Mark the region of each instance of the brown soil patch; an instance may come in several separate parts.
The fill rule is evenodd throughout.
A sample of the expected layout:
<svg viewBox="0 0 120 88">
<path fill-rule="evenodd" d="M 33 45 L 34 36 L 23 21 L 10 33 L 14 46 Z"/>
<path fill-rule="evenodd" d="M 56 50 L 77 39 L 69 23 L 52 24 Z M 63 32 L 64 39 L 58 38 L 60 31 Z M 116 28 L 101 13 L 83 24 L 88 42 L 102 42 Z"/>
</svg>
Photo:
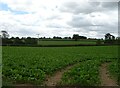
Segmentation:
<svg viewBox="0 0 120 88">
<path fill-rule="evenodd" d="M 12 86 L 14 87 L 12 88 L 34 88 L 34 85 L 30 84 L 16 84 Z"/>
<path fill-rule="evenodd" d="M 101 82 L 101 86 L 118 86 L 116 82 L 116 81 L 111 78 L 107 69 L 109 64 L 110 63 L 103 63 L 100 68 L 100 72 Z"/>
<path fill-rule="evenodd" d="M 66 68 L 62 69 L 61 70 L 56 72 L 53 76 L 47 77 L 47 78 L 43 85 L 48 86 L 56 86 L 61 80 L 63 73 L 65 73 L 66 72 L 74 66 L 76 65 L 75 63 L 75 65 L 67 66 Z"/>
<path fill-rule="evenodd" d="M 38 85 L 33 84 L 23 83 L 24 84 L 19 84 L 11 85 L 11 87 L 9 88 L 47 88 L 43 85 L 36 84 Z"/>
</svg>

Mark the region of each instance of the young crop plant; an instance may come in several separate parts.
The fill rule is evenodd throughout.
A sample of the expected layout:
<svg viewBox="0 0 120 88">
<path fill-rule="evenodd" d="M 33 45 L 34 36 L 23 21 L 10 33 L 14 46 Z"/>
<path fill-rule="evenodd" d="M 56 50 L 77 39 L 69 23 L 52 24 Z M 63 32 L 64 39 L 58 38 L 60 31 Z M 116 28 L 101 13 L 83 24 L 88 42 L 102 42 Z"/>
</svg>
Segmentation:
<svg viewBox="0 0 120 88">
<path fill-rule="evenodd" d="M 115 60 L 113 61 L 109 64 L 108 69 L 112 79 L 115 79 L 117 83 L 120 79 L 119 76 L 120 74 L 119 69 L 119 65 L 118 60 Z"/>
<path fill-rule="evenodd" d="M 84 86 L 96 86 L 100 85 L 99 71 L 100 61 L 98 60 L 87 60 L 89 61 L 82 62 L 78 65 L 74 67 L 69 71 L 65 73 L 64 74 L 62 78 L 62 80 L 60 84 L 62 85 L 66 85 L 77 86 L 75 85 Z"/>
</svg>

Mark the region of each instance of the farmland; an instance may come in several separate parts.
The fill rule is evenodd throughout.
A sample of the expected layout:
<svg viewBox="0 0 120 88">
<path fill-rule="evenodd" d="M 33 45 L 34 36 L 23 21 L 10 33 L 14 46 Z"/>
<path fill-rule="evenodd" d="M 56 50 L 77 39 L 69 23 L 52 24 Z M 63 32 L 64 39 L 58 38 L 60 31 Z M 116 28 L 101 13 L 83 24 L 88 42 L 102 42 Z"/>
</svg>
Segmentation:
<svg viewBox="0 0 120 88">
<path fill-rule="evenodd" d="M 83 44 L 87 45 L 87 44 L 91 45 L 95 45 L 97 41 L 98 40 L 77 40 L 79 41 L 71 40 L 39 40 L 39 43 L 37 44 L 42 45 L 76 45 Z"/>
<path fill-rule="evenodd" d="M 119 75 L 115 73 L 119 70 L 112 68 L 117 68 L 117 61 L 116 61 L 118 58 L 118 46 L 93 46 L 75 47 L 11 47 L 7 46 L 2 48 L 3 60 L 2 62 L 3 66 L 3 75 L 2 73 L 3 79 L 3 85 L 28 83 L 36 85 L 41 85 L 45 80 L 48 75 L 52 75 L 51 76 L 57 71 L 70 65 L 78 63 L 80 63 L 68 71 L 64 73 L 62 79 L 60 83 L 60 85 L 68 85 L 70 84 L 75 85 L 79 85 L 81 84 L 85 86 L 86 85 L 91 85 L 89 86 L 96 84 L 96 85 L 100 85 L 99 71 L 99 67 L 102 63 L 111 61 L 112 62 L 109 67 L 109 70 L 111 74 L 114 78 L 117 78 L 118 76 Z M 67 80 L 67 79 L 71 77 L 73 77 L 71 79 Z"/>
</svg>

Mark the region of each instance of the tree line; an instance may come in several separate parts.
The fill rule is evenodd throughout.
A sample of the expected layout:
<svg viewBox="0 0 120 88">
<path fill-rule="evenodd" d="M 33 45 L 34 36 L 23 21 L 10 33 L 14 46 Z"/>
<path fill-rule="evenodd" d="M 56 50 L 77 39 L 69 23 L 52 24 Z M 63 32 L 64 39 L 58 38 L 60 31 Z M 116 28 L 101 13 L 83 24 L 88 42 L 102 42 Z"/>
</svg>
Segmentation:
<svg viewBox="0 0 120 88">
<path fill-rule="evenodd" d="M 73 34 L 73 36 L 71 37 L 64 37 L 64 38 L 57 36 L 52 37 L 54 38 L 48 38 L 44 37 L 38 38 L 24 37 L 21 38 L 17 37 L 13 37 L 9 38 L 9 35 L 7 31 L 1 31 L 1 33 L 0 37 L 2 40 L 2 45 L 37 45 L 39 40 L 50 40 L 48 41 L 55 40 L 70 40 L 77 41 L 81 39 L 91 40 L 90 39 L 90 38 L 85 37 L 87 36 L 81 36 L 78 34 Z M 110 45 L 111 44 L 120 44 L 120 38 L 118 37 L 114 37 L 116 36 L 109 34 L 111 33 L 107 33 L 106 35 L 105 33 L 105 37 L 104 44 Z M 101 45 L 103 41 L 103 39 L 95 39 L 98 41 L 96 43 L 99 45 Z"/>
</svg>

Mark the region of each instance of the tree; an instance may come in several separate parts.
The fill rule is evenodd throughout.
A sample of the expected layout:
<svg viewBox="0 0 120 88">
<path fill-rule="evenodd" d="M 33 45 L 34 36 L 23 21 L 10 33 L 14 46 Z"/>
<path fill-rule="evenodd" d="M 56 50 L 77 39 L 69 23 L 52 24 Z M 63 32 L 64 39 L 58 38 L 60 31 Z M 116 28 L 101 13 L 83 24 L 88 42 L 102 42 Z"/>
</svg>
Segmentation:
<svg viewBox="0 0 120 88">
<path fill-rule="evenodd" d="M 74 34 L 72 39 L 75 39 L 76 42 L 79 38 L 79 34 Z"/>
<path fill-rule="evenodd" d="M 74 38 L 76 42 L 78 39 L 87 39 L 87 37 L 83 36 L 79 36 L 79 34 L 74 34 L 73 36 L 73 40 Z"/>
<path fill-rule="evenodd" d="M 108 32 L 105 36 L 105 40 L 115 40 L 115 36 L 114 36 L 109 33 Z"/>
<path fill-rule="evenodd" d="M 105 40 L 111 40 L 113 38 L 110 36 L 113 36 L 109 33 L 108 32 L 105 36 Z"/>
<path fill-rule="evenodd" d="M 9 36 L 8 32 L 4 30 L 2 30 L 1 33 L 2 33 L 1 36 L 3 38 L 8 38 Z"/>
<path fill-rule="evenodd" d="M 32 45 L 37 44 L 37 39 L 35 38 L 28 37 L 25 39 L 25 43 L 29 45 Z"/>
<path fill-rule="evenodd" d="M 80 39 L 87 39 L 87 37 L 83 36 L 79 36 Z"/>
<path fill-rule="evenodd" d="M 111 35 L 112 40 L 115 40 L 115 36 Z"/>
<path fill-rule="evenodd" d="M 65 37 L 62 39 L 71 39 L 71 37 Z"/>
<path fill-rule="evenodd" d="M 61 39 L 63 38 L 56 36 L 58 37 L 54 36 L 53 39 Z"/>
<path fill-rule="evenodd" d="M 116 40 L 115 41 L 115 36 L 114 36 L 109 33 L 108 32 L 105 36 L 105 43 L 108 44 L 115 44 Z"/>
</svg>

